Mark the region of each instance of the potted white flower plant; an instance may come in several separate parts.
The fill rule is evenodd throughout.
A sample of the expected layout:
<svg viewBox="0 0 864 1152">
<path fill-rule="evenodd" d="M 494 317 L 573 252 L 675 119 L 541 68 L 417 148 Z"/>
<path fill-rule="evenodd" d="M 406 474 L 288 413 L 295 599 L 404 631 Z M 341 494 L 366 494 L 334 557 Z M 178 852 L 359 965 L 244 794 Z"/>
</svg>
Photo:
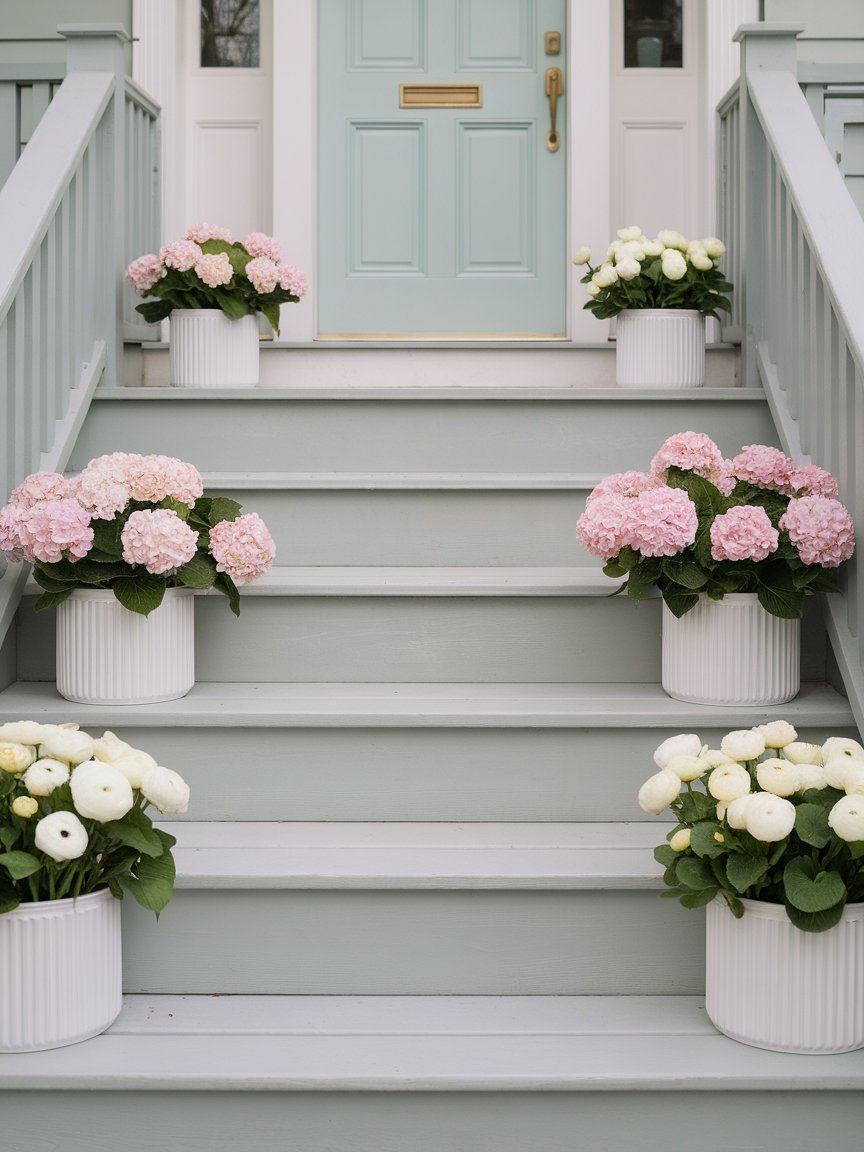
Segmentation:
<svg viewBox="0 0 864 1152">
<path fill-rule="evenodd" d="M 593 266 L 590 248 L 581 248 L 572 261 L 587 268 L 582 280 L 590 297 L 584 306 L 599 319 L 616 319 L 616 382 L 623 386 L 677 387 L 698 386 L 704 384 L 705 316 L 719 318 L 719 312 L 730 310 L 728 295 L 733 288 L 718 267 L 726 246 L 716 237 L 690 241 L 676 230 L 663 230 L 653 240 L 644 235 L 638 225 L 619 229 L 601 264 Z"/>
<path fill-rule="evenodd" d="M 705 746 L 697 734 L 683 734 L 664 741 L 653 755 L 658 770 L 639 790 L 639 804 L 644 811 L 657 815 L 670 811 L 676 822 L 653 855 L 665 870 L 663 879 L 685 908 L 707 907 L 706 1011 L 716 1026 L 731 1037 L 759 1047 L 802 1052 L 841 1052 L 864 1047 L 864 750 L 856 740 L 831 737 L 820 746 L 800 741 L 793 726 L 782 720 L 726 734 L 717 749 Z"/>
<path fill-rule="evenodd" d="M 305 275 L 294 265 L 284 263 L 278 241 L 263 232 L 248 233 L 243 242 L 234 241 L 228 228 L 201 223 L 187 230 L 183 238 L 135 259 L 126 269 L 126 279 L 139 294 L 151 297 L 135 309 L 151 324 L 170 317 L 170 383 L 177 386 L 206 387 L 250 386 L 258 383 L 259 340 L 256 316 L 261 312 L 278 334 L 281 304 L 298 303 L 308 290 Z"/>
<path fill-rule="evenodd" d="M 605 561 L 604 573 L 613 578 L 626 577 L 626 593 L 635 600 L 648 599 L 658 588 L 663 598 L 663 687 L 671 696 L 697 703 L 753 705 L 778 703 L 793 697 L 799 689 L 799 624 L 806 593 L 836 591 L 837 570 L 855 551 L 853 517 L 839 500 L 836 478 L 816 465 L 799 467 L 777 447 L 750 444 L 728 460 L 709 436 L 690 431 L 669 436 L 654 457 L 647 472 L 630 471 L 606 477 L 590 494 L 576 531 L 588 551 Z"/>
<path fill-rule="evenodd" d="M 193 591 L 212 589 L 225 595 L 234 614 L 240 614 L 238 587 L 264 574 L 272 564 L 276 548 L 265 524 L 256 513 L 241 514 L 241 506 L 230 498 L 205 496 L 202 477 L 192 465 L 171 457 L 118 452 L 94 459 L 74 478 L 46 472 L 31 474 L 13 492 L 0 514 L 0 550 L 9 560 L 33 564 L 33 576 L 43 590 L 35 609 L 57 608 L 57 687 L 63 697 L 85 703 L 144 703 L 183 697 L 194 682 Z"/>
<path fill-rule="evenodd" d="M 189 789 L 182 777 L 108 732 L 95 740 L 73 723 L 60 725 L 21 720 L 0 725 L 0 972 L 0 1051 L 31 1051 L 71 1044 L 107 1029 L 121 1008 L 121 961 L 119 900 L 127 893 L 158 917 L 171 898 L 175 875 L 172 851 L 176 838 L 153 824 L 147 809 L 150 804 L 163 813 L 183 813 L 188 805 Z"/>
</svg>

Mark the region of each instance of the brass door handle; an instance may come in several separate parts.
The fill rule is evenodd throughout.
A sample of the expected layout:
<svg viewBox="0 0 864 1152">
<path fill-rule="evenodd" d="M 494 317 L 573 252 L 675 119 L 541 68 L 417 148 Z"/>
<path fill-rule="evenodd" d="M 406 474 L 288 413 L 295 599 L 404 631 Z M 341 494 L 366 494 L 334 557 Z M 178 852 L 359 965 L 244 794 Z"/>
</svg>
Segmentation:
<svg viewBox="0 0 864 1152">
<path fill-rule="evenodd" d="M 545 75 L 545 90 L 550 106 L 550 130 L 547 134 L 547 147 L 550 152 L 554 152 L 558 150 L 560 143 L 560 138 L 557 129 L 557 111 L 558 97 L 563 94 L 563 72 L 558 68 L 548 68 Z"/>
</svg>

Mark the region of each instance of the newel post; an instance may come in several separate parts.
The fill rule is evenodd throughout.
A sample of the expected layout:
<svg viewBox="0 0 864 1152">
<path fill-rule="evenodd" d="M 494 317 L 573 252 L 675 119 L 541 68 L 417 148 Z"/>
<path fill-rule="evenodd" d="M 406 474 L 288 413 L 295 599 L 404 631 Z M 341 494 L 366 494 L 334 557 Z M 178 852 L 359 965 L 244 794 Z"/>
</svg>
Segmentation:
<svg viewBox="0 0 864 1152">
<path fill-rule="evenodd" d="M 97 202 L 97 225 L 102 241 L 93 254 L 96 268 L 96 297 L 91 304 L 99 317 L 98 332 L 106 341 L 106 365 L 103 384 L 116 387 L 120 382 L 123 345 L 123 274 L 125 270 L 125 231 L 126 191 L 125 90 L 126 70 L 125 47 L 132 37 L 120 23 L 71 23 L 58 25 L 57 32 L 67 40 L 67 74 L 78 72 L 111 73 L 114 77 L 113 99 L 100 127 Z"/>
<path fill-rule="evenodd" d="M 764 336 L 768 294 L 771 290 L 764 273 L 766 246 L 772 242 L 765 226 L 768 189 L 767 149 L 763 130 L 749 95 L 748 79 L 754 72 L 797 72 L 796 38 L 804 31 L 800 25 L 782 23 L 758 23 L 739 26 L 733 38 L 741 46 L 740 81 L 740 121 L 737 194 L 741 220 L 740 237 L 741 244 L 739 282 L 736 286 L 742 317 L 742 384 L 754 388 L 760 385 L 755 349 Z"/>
</svg>

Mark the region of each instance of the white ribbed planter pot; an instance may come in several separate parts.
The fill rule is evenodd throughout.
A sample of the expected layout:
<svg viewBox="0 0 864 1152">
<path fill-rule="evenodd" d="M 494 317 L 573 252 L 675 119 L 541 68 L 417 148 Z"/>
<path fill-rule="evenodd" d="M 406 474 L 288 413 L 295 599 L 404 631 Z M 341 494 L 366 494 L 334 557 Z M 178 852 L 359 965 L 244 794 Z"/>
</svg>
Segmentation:
<svg viewBox="0 0 864 1152">
<path fill-rule="evenodd" d="M 27 1052 L 59 1047 L 85 1040 L 106 1030 L 120 1013 L 122 992 L 120 903 L 105 890 L 70 899 L 23 904 L 0 918 L 0 1052 Z"/>
<path fill-rule="evenodd" d="M 864 1047 L 864 903 L 848 905 L 839 924 L 824 933 L 800 932 L 789 920 L 783 906 L 744 899 L 745 916 L 736 921 L 721 897 L 707 907 L 706 948 L 706 1013 L 717 1028 L 731 1038 L 753 1046 L 780 1051 L 818 1054 L 850 1051 Z"/>
<path fill-rule="evenodd" d="M 764 610 L 755 593 L 726 594 L 722 601 L 714 601 L 703 595 L 696 606 L 679 620 L 663 604 L 662 647 L 662 685 L 667 694 L 676 699 L 700 704 L 754 707 L 781 703 L 796 697 L 800 687 L 800 620 L 779 619 Z"/>
<path fill-rule="evenodd" d="M 170 385 L 201 388 L 222 388 L 253 386 L 259 383 L 259 335 L 257 317 L 253 314 L 232 321 L 219 309 L 173 310 L 170 316 Z"/>
<path fill-rule="evenodd" d="M 616 383 L 621 386 L 633 387 L 678 388 L 703 386 L 705 377 L 705 327 L 703 314 L 696 310 L 668 309 L 634 309 L 621 312 L 616 321 Z"/>
<path fill-rule="evenodd" d="M 194 685 L 194 598 L 191 588 L 166 589 L 162 604 L 147 617 L 126 610 L 109 590 L 79 589 L 57 607 L 57 690 L 66 699 L 87 704 L 117 705 L 159 702 L 183 697 Z"/>
</svg>

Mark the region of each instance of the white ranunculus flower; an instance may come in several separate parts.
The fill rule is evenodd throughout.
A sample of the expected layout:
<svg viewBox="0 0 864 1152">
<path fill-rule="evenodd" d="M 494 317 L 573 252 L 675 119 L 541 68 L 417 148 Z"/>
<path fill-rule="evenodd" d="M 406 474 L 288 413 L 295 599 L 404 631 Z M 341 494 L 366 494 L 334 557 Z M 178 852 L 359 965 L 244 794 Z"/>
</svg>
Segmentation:
<svg viewBox="0 0 864 1152">
<path fill-rule="evenodd" d="M 615 262 L 620 271 L 620 263 L 628 259 L 632 259 L 640 263 L 645 259 L 644 246 L 636 240 L 620 243 L 617 247 Z"/>
<path fill-rule="evenodd" d="M 823 765 L 823 772 L 828 785 L 842 790 L 846 789 L 847 776 L 851 770 L 858 766 L 864 767 L 862 764 L 844 756 L 840 756 L 829 760 Z"/>
<path fill-rule="evenodd" d="M 11 803 L 11 811 L 16 815 L 24 819 L 29 819 L 38 812 L 39 808 L 38 802 L 33 796 L 23 796 L 19 795 Z"/>
<path fill-rule="evenodd" d="M 69 779 L 70 771 L 68 765 L 60 761 L 48 758 L 43 758 L 33 763 L 24 774 L 22 779 L 30 795 L 42 797 L 50 795 L 59 786 L 65 783 Z"/>
<path fill-rule="evenodd" d="M 601 289 L 606 288 L 617 282 L 618 278 L 618 274 L 614 266 L 609 263 L 605 263 L 593 274 L 592 279 L 595 285 Z"/>
<path fill-rule="evenodd" d="M 717 237 L 707 237 L 701 242 L 707 253 L 712 259 L 717 259 L 723 256 L 726 250 L 726 246 Z"/>
<path fill-rule="evenodd" d="M 816 789 L 821 790 L 827 787 L 828 783 L 822 765 L 803 763 L 796 765 L 799 776 L 799 786 L 798 791 L 803 792 L 809 789 Z"/>
<path fill-rule="evenodd" d="M 747 794 L 751 788 L 751 779 L 747 770 L 739 764 L 724 764 L 712 770 L 707 785 L 708 792 L 716 799 L 727 804 L 738 797 Z"/>
<path fill-rule="evenodd" d="M 731 801 L 726 807 L 725 817 L 730 827 L 737 830 L 741 830 L 745 829 L 746 813 L 750 801 L 754 794 L 749 793 L 736 798 Z"/>
<path fill-rule="evenodd" d="M 156 765 L 145 774 L 141 784 L 141 792 L 148 801 L 165 814 L 180 814 L 187 810 L 190 793 L 189 786 L 181 776 L 172 770 Z"/>
<path fill-rule="evenodd" d="M 700 778 L 705 772 L 709 770 L 709 766 L 701 757 L 685 755 L 686 756 L 675 756 L 667 763 L 666 768 L 676 774 L 682 781 L 687 782 Z"/>
<path fill-rule="evenodd" d="M 663 230 L 658 235 L 656 239 L 664 248 L 686 252 L 688 245 L 688 241 L 680 232 L 673 230 Z"/>
<path fill-rule="evenodd" d="M 35 760 L 35 750 L 32 746 L 8 741 L 0 743 L 0 772 L 16 776 L 21 775 Z"/>
<path fill-rule="evenodd" d="M 760 756 L 765 750 L 765 739 L 760 733 L 749 730 L 735 730 L 724 736 L 721 742 L 721 751 L 734 760 L 740 762 L 754 760 Z"/>
<path fill-rule="evenodd" d="M 864 795 L 864 764 L 857 764 L 853 763 L 848 766 L 844 779 L 844 782 L 842 786 L 848 795 Z"/>
<path fill-rule="evenodd" d="M 787 797 L 798 791 L 800 784 L 800 775 L 797 766 L 786 760 L 774 757 L 763 760 L 758 766 L 756 772 L 757 782 L 763 790 L 777 796 Z"/>
<path fill-rule="evenodd" d="M 76 765 L 88 760 L 92 757 L 95 745 L 94 739 L 85 733 L 78 730 L 62 728 L 58 727 L 55 731 L 50 732 L 41 743 L 39 754 L 40 758 L 49 758 L 59 760 L 71 765 Z"/>
<path fill-rule="evenodd" d="M 100 738 L 94 742 L 93 758 L 107 763 L 111 763 L 118 758 L 129 753 L 132 749 L 131 745 L 120 739 L 114 732 L 106 730 Z"/>
<path fill-rule="evenodd" d="M 843 796 L 832 808 L 828 816 L 829 825 L 838 837 L 844 841 L 853 842 L 864 841 L 864 796 Z"/>
<path fill-rule="evenodd" d="M 837 737 L 833 737 L 826 740 L 822 746 L 824 763 L 841 756 L 860 761 L 864 761 L 864 747 L 855 740 Z"/>
<path fill-rule="evenodd" d="M 664 249 L 664 245 L 655 240 L 646 240 L 641 243 L 646 257 L 653 257 L 660 256 Z"/>
<path fill-rule="evenodd" d="M 575 265 L 584 265 L 590 262 L 592 253 L 590 248 L 586 247 L 581 247 L 572 258 L 572 263 Z"/>
<path fill-rule="evenodd" d="M 678 756 L 699 756 L 703 751 L 703 746 L 699 736 L 693 733 L 676 735 L 666 739 L 658 746 L 653 755 L 654 761 L 658 768 L 665 768 L 671 759 Z"/>
<path fill-rule="evenodd" d="M 737 763 L 725 753 L 717 749 L 705 748 L 701 751 L 700 756 L 706 763 L 709 767 L 714 768 L 724 764 Z"/>
<path fill-rule="evenodd" d="M 617 235 L 618 239 L 624 242 L 641 240 L 642 235 L 642 231 L 640 227 L 636 226 L 628 226 L 617 231 Z"/>
<path fill-rule="evenodd" d="M 87 832 L 79 819 L 74 813 L 66 811 L 57 811 L 46 816 L 37 823 L 35 830 L 35 847 L 57 862 L 78 859 L 84 854 L 88 843 Z"/>
<path fill-rule="evenodd" d="M 663 252 L 661 258 L 661 266 L 663 274 L 666 278 L 672 281 L 679 281 L 686 275 L 687 265 L 686 259 L 680 251 L 670 248 L 666 248 Z"/>
<path fill-rule="evenodd" d="M 823 765 L 824 759 L 821 746 L 799 741 L 795 741 L 784 746 L 783 751 L 785 758 L 797 764 L 810 764 Z"/>
<path fill-rule="evenodd" d="M 690 846 L 691 840 L 691 829 L 687 828 L 683 828 L 674 833 L 669 842 L 670 846 L 674 851 L 679 852 L 686 850 Z"/>
<path fill-rule="evenodd" d="M 795 822 L 796 808 L 788 799 L 765 792 L 753 794 L 749 799 L 744 816 L 744 825 L 747 831 L 758 840 L 765 842 L 775 842 L 783 839 L 791 832 Z"/>
<path fill-rule="evenodd" d="M 621 280 L 628 282 L 638 277 L 641 272 L 641 266 L 635 258 L 624 258 L 618 262 L 616 266 L 618 274 Z"/>
<path fill-rule="evenodd" d="M 676 774 L 665 768 L 649 778 L 641 787 L 638 794 L 638 802 L 643 811 L 653 814 L 659 814 L 665 810 L 673 800 L 677 798 L 680 792 L 681 780 Z"/>
<path fill-rule="evenodd" d="M 134 799 L 131 785 L 125 776 L 113 766 L 93 759 L 80 765 L 72 772 L 71 787 L 74 806 L 81 816 L 102 823 L 120 819 L 133 807 Z"/>
<path fill-rule="evenodd" d="M 784 720 L 776 720 L 766 724 L 755 726 L 752 730 L 762 735 L 766 747 L 775 749 L 784 748 L 797 740 L 797 733 L 793 726 Z"/>
<path fill-rule="evenodd" d="M 10 742 L 33 746 L 39 745 L 42 741 L 44 735 L 56 726 L 45 725 L 29 720 L 18 720 L 0 725 L 0 742 Z"/>
<path fill-rule="evenodd" d="M 689 255 L 689 259 L 692 266 L 698 270 L 707 271 L 714 269 L 714 263 L 704 250 L 698 250 Z"/>
<path fill-rule="evenodd" d="M 586 291 L 589 296 L 594 297 L 598 296 L 602 290 L 594 283 L 590 281 L 586 286 Z"/>
<path fill-rule="evenodd" d="M 123 773 L 133 788 L 140 788 L 143 778 L 147 771 L 156 766 L 157 762 L 151 755 L 141 750 L 130 749 L 129 753 L 114 760 L 111 766 Z"/>
</svg>

